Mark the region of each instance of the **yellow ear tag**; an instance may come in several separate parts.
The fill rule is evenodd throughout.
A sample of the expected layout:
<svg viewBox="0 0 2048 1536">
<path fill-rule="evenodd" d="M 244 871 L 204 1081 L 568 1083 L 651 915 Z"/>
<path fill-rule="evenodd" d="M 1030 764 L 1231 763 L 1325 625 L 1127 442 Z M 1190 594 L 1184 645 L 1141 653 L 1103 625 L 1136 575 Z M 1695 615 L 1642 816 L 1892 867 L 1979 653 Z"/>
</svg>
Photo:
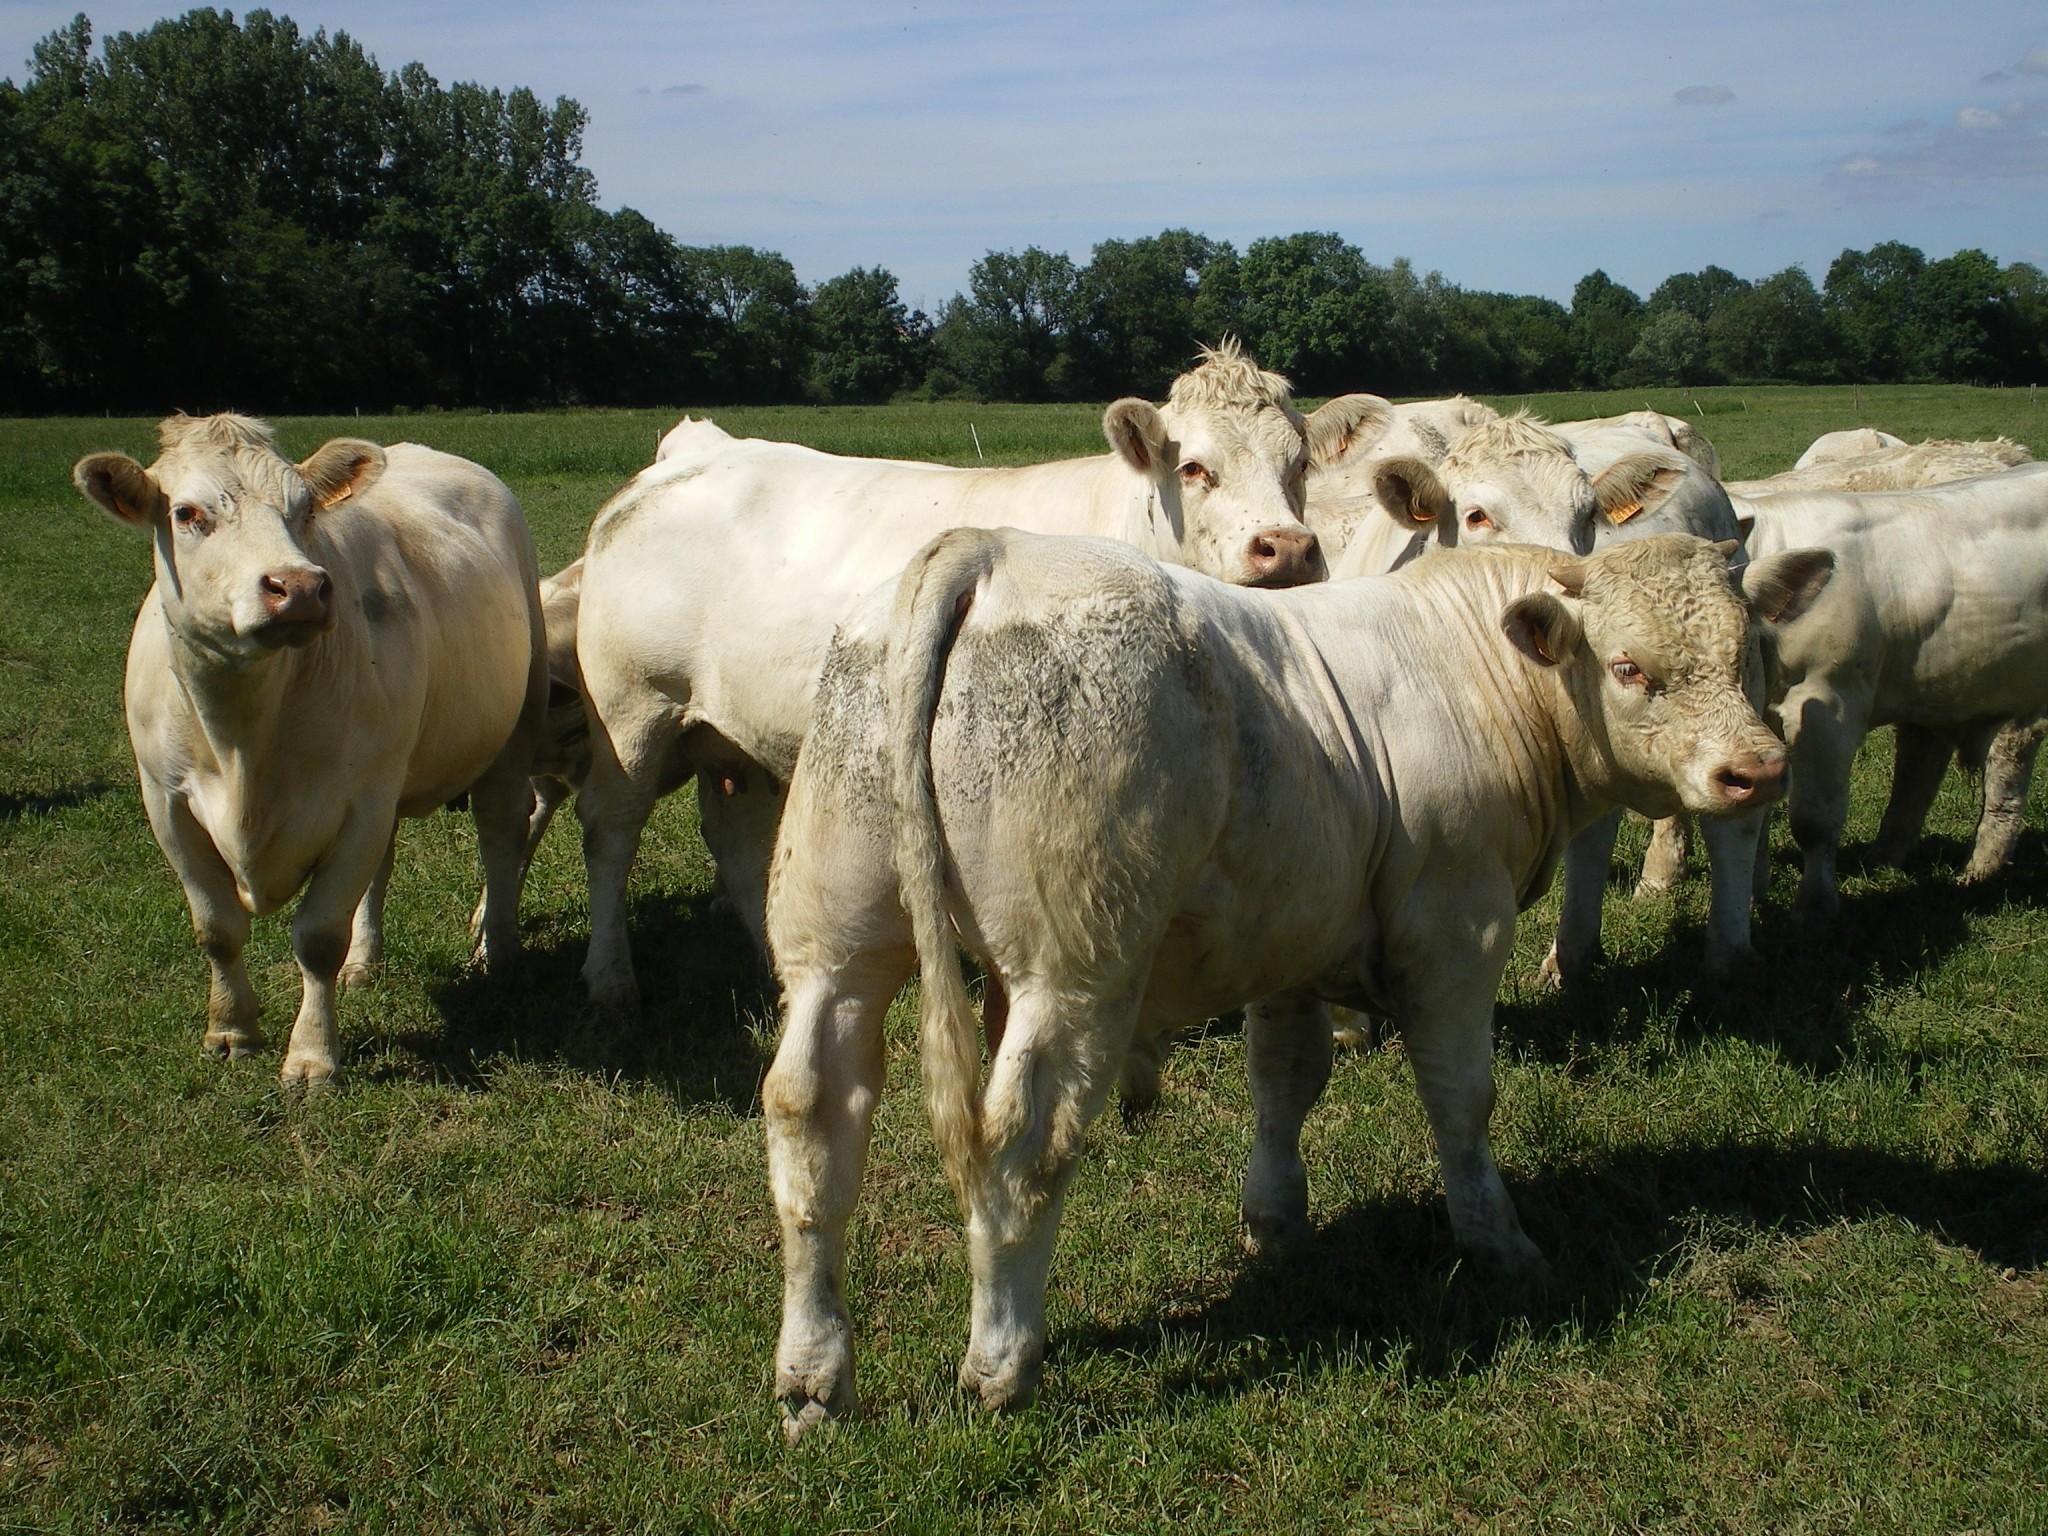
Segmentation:
<svg viewBox="0 0 2048 1536">
<path fill-rule="evenodd" d="M 350 499 L 354 493 L 354 488 L 352 483 L 343 486 L 320 502 L 320 509 L 324 511 L 332 508 Z"/>
<path fill-rule="evenodd" d="M 1641 500 L 1635 500 L 1608 510 L 1606 514 L 1610 523 L 1619 526 L 1643 511 Z"/>
</svg>

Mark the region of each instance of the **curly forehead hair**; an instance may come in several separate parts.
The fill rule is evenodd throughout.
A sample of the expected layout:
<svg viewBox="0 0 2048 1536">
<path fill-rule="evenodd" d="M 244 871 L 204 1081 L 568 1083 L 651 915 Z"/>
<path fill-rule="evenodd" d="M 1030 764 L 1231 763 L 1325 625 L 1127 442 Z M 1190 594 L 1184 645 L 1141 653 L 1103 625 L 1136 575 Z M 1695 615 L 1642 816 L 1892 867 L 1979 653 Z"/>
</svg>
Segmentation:
<svg viewBox="0 0 2048 1536">
<path fill-rule="evenodd" d="M 1169 391 L 1168 406 L 1184 409 L 1254 409 L 1267 405 L 1285 411 L 1291 408 L 1291 385 L 1284 376 L 1260 368 L 1243 350 L 1237 338 L 1227 335 L 1215 348 L 1202 347 L 1198 366 L 1176 378 Z"/>
<path fill-rule="evenodd" d="M 206 447 L 228 449 L 251 448 L 276 452 L 275 436 L 270 426 L 259 420 L 231 413 L 194 417 L 180 413 L 160 421 L 157 430 L 160 448 L 165 454 L 189 447 Z"/>
<path fill-rule="evenodd" d="M 1538 418 L 1524 410 L 1514 414 L 1479 423 L 1462 434 L 1451 447 L 1445 461 L 1447 465 L 1506 457 L 1541 456 L 1561 453 L 1568 457 L 1574 456 L 1570 444 Z"/>
<path fill-rule="evenodd" d="M 1585 596 L 1596 603 L 1621 588 L 1627 591 L 1630 611 L 1652 616 L 1660 627 L 1713 638 L 1711 642 L 1738 655 L 1748 628 L 1749 611 L 1730 572 L 1725 553 L 1712 543 L 1689 534 L 1670 533 L 1612 544 L 1585 562 Z"/>
</svg>

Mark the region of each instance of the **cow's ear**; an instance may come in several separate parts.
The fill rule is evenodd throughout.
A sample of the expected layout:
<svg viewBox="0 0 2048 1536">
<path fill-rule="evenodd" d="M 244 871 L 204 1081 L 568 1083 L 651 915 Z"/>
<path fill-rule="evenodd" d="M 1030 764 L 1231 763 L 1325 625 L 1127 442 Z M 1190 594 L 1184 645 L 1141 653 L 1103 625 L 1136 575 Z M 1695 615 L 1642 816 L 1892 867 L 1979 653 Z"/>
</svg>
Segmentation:
<svg viewBox="0 0 2048 1536">
<path fill-rule="evenodd" d="M 1169 438 L 1163 417 L 1150 402 L 1136 398 L 1123 398 L 1113 402 L 1106 408 L 1103 419 L 1104 434 L 1112 449 L 1135 471 L 1148 476 L 1160 476 L 1174 468 L 1168 461 Z"/>
<path fill-rule="evenodd" d="M 1373 482 L 1375 495 L 1381 506 L 1396 523 L 1409 531 L 1437 524 L 1448 517 L 1452 507 L 1450 494 L 1432 466 L 1422 459 L 1404 456 L 1387 460 L 1376 468 Z"/>
<path fill-rule="evenodd" d="M 83 457 L 74 467 L 73 481 L 86 497 L 121 522 L 135 526 L 148 527 L 154 517 L 167 509 L 167 498 L 148 472 L 129 456 L 108 451 Z"/>
<path fill-rule="evenodd" d="M 1693 464 L 1673 449 L 1652 449 L 1626 456 L 1614 462 L 1593 479 L 1593 491 L 1601 514 L 1612 524 L 1620 525 L 1639 515 L 1656 511 L 1678 488 Z"/>
<path fill-rule="evenodd" d="M 1743 589 L 1757 618 L 1772 624 L 1787 624 L 1804 614 L 1827 585 L 1835 570 L 1835 557 L 1831 551 L 1813 548 L 1792 550 L 1754 561 L 1746 567 L 1742 580 Z"/>
<path fill-rule="evenodd" d="M 383 473 L 386 463 L 385 451 L 376 444 L 360 439 L 336 438 L 323 445 L 297 467 L 319 509 L 332 507 L 369 488 Z"/>
<path fill-rule="evenodd" d="M 1381 396 L 1355 392 L 1328 401 L 1308 418 L 1305 428 L 1312 466 L 1325 468 L 1335 464 L 1350 452 L 1367 450 L 1381 439 L 1392 425 L 1393 406 Z"/>
<path fill-rule="evenodd" d="M 1503 612 L 1502 628 L 1514 646 L 1539 665 L 1552 666 L 1562 663 L 1578 646 L 1583 632 L 1579 621 L 1561 600 L 1546 593 L 1535 593 L 1515 599 Z"/>
<path fill-rule="evenodd" d="M 1738 538 L 1745 548 L 1755 529 L 1757 520 L 1754 515 L 1743 515 L 1737 517 Z"/>
</svg>

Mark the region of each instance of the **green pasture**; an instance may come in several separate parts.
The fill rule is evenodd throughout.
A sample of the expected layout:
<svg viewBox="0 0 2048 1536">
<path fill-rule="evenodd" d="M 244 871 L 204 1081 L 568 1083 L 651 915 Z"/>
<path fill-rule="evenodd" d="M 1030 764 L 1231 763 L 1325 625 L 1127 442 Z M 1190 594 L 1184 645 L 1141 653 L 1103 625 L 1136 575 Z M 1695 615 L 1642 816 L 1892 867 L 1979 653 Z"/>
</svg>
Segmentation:
<svg viewBox="0 0 2048 1536">
<path fill-rule="evenodd" d="M 94 448 L 150 455 L 148 421 L 0 422 L 0 1531 L 1598 1531 L 2027 1532 L 2048 1529 L 2048 862 L 2040 793 L 2014 869 L 1981 888 L 1956 887 L 1975 816 L 1971 786 L 1953 776 L 1908 869 L 1847 877 L 1840 923 L 1813 933 L 1787 921 L 1795 867 L 1782 830 L 1755 969 L 1714 996 L 1695 990 L 1705 881 L 1638 905 L 1618 865 L 1608 913 L 1609 964 L 1589 996 L 1565 1002 L 1533 988 L 1555 897 L 1528 914 L 1500 1003 L 1496 1153 L 1555 1283 L 1524 1291 L 1461 1267 L 1449 1243 L 1433 1153 L 1396 1039 L 1343 1057 L 1305 1139 L 1317 1236 L 1284 1264 L 1242 1256 L 1233 1211 L 1251 1127 L 1240 1040 L 1225 1023 L 1178 1051 L 1149 1124 L 1100 1123 L 1071 1198 L 1052 1280 L 1053 1351 L 1039 1405 L 1000 1421 L 968 1409 L 952 1385 L 968 1302 L 960 1230 L 922 1119 L 911 1021 L 901 1004 L 849 1275 L 865 1415 L 788 1451 L 769 1398 L 780 1282 L 756 1091 L 774 1041 L 774 1003 L 738 926 L 716 903 L 688 792 L 658 811 L 635 879 L 635 941 L 649 1017 L 626 1039 L 599 1029 L 578 996 L 585 899 L 569 817 L 543 848 L 525 909 L 526 962 L 505 978 L 465 970 L 475 837 L 453 814 L 406 825 L 391 895 L 388 974 L 342 1002 L 346 1086 L 302 1102 L 280 1094 L 276 1052 L 226 1066 L 198 1057 L 206 983 L 179 891 L 143 823 L 118 702 L 127 626 L 150 578 L 147 545 L 78 498 L 68 467 Z M 2048 458 L 2048 414 L 2024 393 L 1936 388 L 1846 389 L 1723 389 L 1536 398 L 1557 418 L 1653 407 L 1700 417 L 1731 478 L 1782 469 L 1817 432 L 1864 422 L 1908 437 L 2013 435 Z M 590 516 L 677 412 L 280 420 L 296 454 L 339 432 L 427 441 L 489 464 L 523 496 L 549 567 L 573 557 Z M 718 411 L 728 428 L 856 452 L 1000 463 L 1100 451 L 1094 408 L 955 405 Z M 260 922 L 250 966 L 278 1034 L 295 1006 L 297 977 L 277 921 Z M 1890 765 L 1882 735 L 1860 763 L 1850 852 L 1874 833 Z"/>
</svg>

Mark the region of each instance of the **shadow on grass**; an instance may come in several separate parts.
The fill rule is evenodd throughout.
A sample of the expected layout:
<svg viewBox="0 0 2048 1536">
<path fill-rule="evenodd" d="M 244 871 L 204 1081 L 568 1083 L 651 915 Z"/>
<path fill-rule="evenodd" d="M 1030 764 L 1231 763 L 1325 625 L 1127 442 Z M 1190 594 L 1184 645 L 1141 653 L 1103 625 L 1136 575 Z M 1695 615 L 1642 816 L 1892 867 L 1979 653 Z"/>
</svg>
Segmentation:
<svg viewBox="0 0 2048 1536">
<path fill-rule="evenodd" d="M 714 897 L 663 894 L 636 900 L 629 917 L 635 966 L 642 990 L 642 1016 L 632 1023 L 608 1019 L 589 1003 L 579 974 L 586 948 L 583 937 L 523 951 L 519 964 L 507 974 L 457 970 L 432 989 L 431 997 L 444 1025 L 439 1031 L 397 1035 L 391 1041 L 410 1061 L 383 1069 L 383 1075 L 402 1075 L 421 1066 L 464 1085 L 481 1085 L 493 1060 L 507 1057 L 556 1063 L 603 1077 L 651 1085 L 686 1103 L 722 1102 L 741 1114 L 753 1113 L 769 1058 L 777 1006 L 772 982 L 748 932 L 726 904 Z"/>
<path fill-rule="evenodd" d="M 1972 920 L 2009 904 L 2048 908 L 2048 852 L 2039 833 L 2028 832 L 2009 868 L 1977 886 L 1959 886 L 1954 877 L 1970 856 L 1967 840 L 1927 838 L 1901 870 L 1845 880 L 1839 916 L 1829 924 L 1802 921 L 1783 900 L 1760 905 L 1752 928 L 1757 959 L 1717 986 L 1703 983 L 1704 934 L 1697 918 L 1674 920 L 1652 959 L 1604 965 L 1579 992 L 1503 1002 L 1496 1011 L 1496 1039 L 1555 1064 L 1573 1060 L 1584 1040 L 1620 1042 L 1640 1034 L 1652 1016 L 1670 1014 L 1681 1035 L 1731 1035 L 1767 1044 L 1806 1069 L 1825 1074 L 1841 1067 L 1857 1047 L 1856 1030 L 1872 988 L 1901 985 L 1973 941 Z M 1778 861 L 1796 870 L 1796 856 L 1780 851 Z"/>
<path fill-rule="evenodd" d="M 87 804 L 115 790 L 117 786 L 99 780 L 63 788 L 50 795 L 32 795 L 0 792 L 0 824 L 14 823 L 35 816 L 41 816 Z"/>
<path fill-rule="evenodd" d="M 1248 1262 L 1224 1293 L 1134 1325 L 1055 1336 L 1054 1353 L 1104 1351 L 1165 1358 L 1163 1391 L 1169 1396 L 1230 1397 L 1268 1380 L 1359 1358 L 1400 1360 L 1411 1379 L 1445 1379 L 1484 1369 L 1523 1327 L 1539 1337 L 1573 1331 L 1602 1335 L 1639 1304 L 1656 1278 L 1682 1253 L 1703 1217 L 1796 1236 L 1847 1219 L 1895 1218 L 1974 1251 L 1990 1266 L 2027 1270 L 2048 1262 L 2048 1173 L 2018 1163 L 1949 1170 L 1876 1152 L 1828 1148 L 1787 1149 L 1727 1144 L 1641 1154 L 1516 1182 L 1514 1194 L 1527 1230 L 1547 1249 L 1555 1274 L 1549 1285 L 1522 1285 L 1458 1264 L 1442 1205 L 1433 1201 L 1377 1204 L 1340 1213 L 1290 1254 Z"/>
</svg>

